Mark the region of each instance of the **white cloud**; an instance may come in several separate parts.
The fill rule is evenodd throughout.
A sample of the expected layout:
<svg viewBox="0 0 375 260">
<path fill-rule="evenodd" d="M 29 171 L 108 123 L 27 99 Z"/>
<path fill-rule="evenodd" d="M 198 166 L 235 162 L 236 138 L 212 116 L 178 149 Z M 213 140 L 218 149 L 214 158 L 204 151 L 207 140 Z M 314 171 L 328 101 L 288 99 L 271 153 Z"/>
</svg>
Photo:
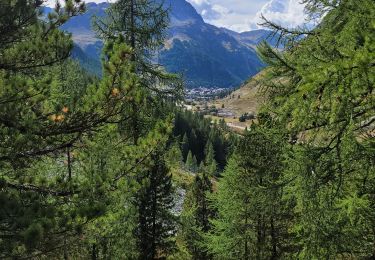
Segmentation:
<svg viewBox="0 0 375 260">
<path fill-rule="evenodd" d="M 269 20 L 285 27 L 291 27 L 293 28 L 307 24 L 307 16 L 304 10 L 305 6 L 299 2 L 301 0 L 272 0 L 265 4 L 262 8 L 256 15 L 254 23 L 258 23 L 261 22 L 260 16 L 262 15 Z"/>
<path fill-rule="evenodd" d="M 239 31 L 247 31 L 251 29 L 251 24 L 248 20 L 252 20 L 255 15 L 268 0 L 202 0 L 186 0 L 193 5 L 202 16 L 205 21 L 216 26 L 221 27 L 225 27 L 232 30 Z"/>
<path fill-rule="evenodd" d="M 191 0 L 188 2 L 192 2 L 190 3 L 197 5 L 202 5 L 204 3 L 208 3 L 208 1 L 206 0 Z"/>
<path fill-rule="evenodd" d="M 205 21 L 212 24 L 220 27 L 224 27 L 241 32 L 259 28 L 258 23 L 262 22 L 259 15 L 263 14 L 267 19 L 288 27 L 295 27 L 304 25 L 306 16 L 304 12 L 304 6 L 299 2 L 302 0 L 230 0 L 188 0 L 197 10 L 201 14 Z"/>
</svg>

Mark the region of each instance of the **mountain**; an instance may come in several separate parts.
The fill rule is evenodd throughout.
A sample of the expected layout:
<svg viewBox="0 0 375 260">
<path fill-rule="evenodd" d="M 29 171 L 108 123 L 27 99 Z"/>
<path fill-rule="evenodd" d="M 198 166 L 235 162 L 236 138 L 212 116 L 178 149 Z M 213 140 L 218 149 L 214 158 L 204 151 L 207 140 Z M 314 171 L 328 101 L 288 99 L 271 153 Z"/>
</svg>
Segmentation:
<svg viewBox="0 0 375 260">
<path fill-rule="evenodd" d="M 237 39 L 239 41 L 246 44 L 251 47 L 254 48 L 260 43 L 264 41 L 267 41 L 270 45 L 275 46 L 279 43 L 277 42 L 278 38 L 278 35 L 274 36 L 272 32 L 267 30 L 261 29 L 250 31 L 240 33 L 224 28 L 220 28 L 225 31 L 233 37 Z"/>
<path fill-rule="evenodd" d="M 72 57 L 80 62 L 82 67 L 86 69 L 89 72 L 96 75 L 101 76 L 101 68 L 102 70 L 100 59 L 101 51 L 103 47 L 103 42 L 96 37 L 95 33 L 92 29 L 91 20 L 94 15 L 99 16 L 105 16 L 105 10 L 110 5 L 107 3 L 102 3 L 98 4 L 94 3 L 86 3 L 86 12 L 82 15 L 76 16 L 72 18 L 66 23 L 61 26 L 61 29 L 68 32 L 72 34 L 72 38 L 74 42 L 74 46 L 72 52 Z M 52 11 L 52 8 L 44 7 L 43 13 L 47 14 Z"/>
<path fill-rule="evenodd" d="M 93 16 L 97 16 L 101 17 L 105 15 L 105 10 L 110 5 L 107 3 L 102 3 L 98 4 L 94 3 L 86 3 L 86 10 L 85 14 L 74 17 L 62 26 L 61 29 L 65 30 L 72 33 L 72 37 L 74 42 L 82 49 L 88 58 L 99 60 L 99 59 L 103 45 L 102 41 L 97 38 L 96 37 L 95 33 L 92 29 L 92 24 L 91 20 Z"/>
<path fill-rule="evenodd" d="M 170 72 L 182 73 L 186 80 L 186 84 L 191 87 L 233 87 L 238 85 L 251 76 L 257 73 L 263 66 L 258 57 L 254 49 L 245 44 L 226 32 L 226 31 L 204 22 L 202 18 L 189 3 L 184 0 L 174 0 L 170 2 L 171 10 L 171 25 L 169 29 L 169 36 L 164 47 L 160 52 L 159 61 Z"/>
<path fill-rule="evenodd" d="M 170 16 L 171 22 L 165 43 L 157 55 L 157 62 L 165 67 L 167 71 L 174 73 L 180 73 L 184 77 L 187 87 L 232 87 L 240 85 L 241 83 L 261 70 L 264 66 L 256 54 L 255 47 L 260 41 L 266 39 L 269 32 L 261 30 L 244 33 L 237 33 L 224 28 L 219 28 L 209 24 L 205 23 L 203 19 L 197 12 L 191 4 L 184 0 L 168 0 L 164 3 L 170 10 Z M 101 49 L 103 45 L 101 41 L 96 38 L 91 26 L 91 17 L 94 15 L 101 16 L 105 16 L 105 10 L 110 5 L 107 3 L 87 3 L 87 12 L 84 14 L 71 19 L 61 28 L 71 33 L 74 41 L 89 59 L 99 60 Z"/>
</svg>

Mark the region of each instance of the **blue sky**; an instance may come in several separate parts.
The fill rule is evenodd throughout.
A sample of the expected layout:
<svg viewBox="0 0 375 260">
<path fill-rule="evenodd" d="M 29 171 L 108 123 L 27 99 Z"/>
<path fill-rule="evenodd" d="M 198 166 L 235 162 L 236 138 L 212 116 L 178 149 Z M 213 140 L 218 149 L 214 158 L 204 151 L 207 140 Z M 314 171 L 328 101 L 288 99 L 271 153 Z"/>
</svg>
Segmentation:
<svg viewBox="0 0 375 260">
<path fill-rule="evenodd" d="M 295 27 L 303 25 L 305 22 L 305 15 L 303 11 L 304 7 L 300 2 L 302 0 L 186 0 L 193 5 L 202 16 L 206 22 L 219 27 L 225 27 L 238 32 L 246 31 L 259 28 L 258 24 L 260 21 L 259 17 L 262 14 L 269 19 L 284 26 L 291 27 Z M 107 0 L 86 0 L 86 2 L 103 2 Z M 47 4 L 51 5 L 56 0 L 47 0 Z M 112 2 L 116 0 L 108 0 Z"/>
</svg>

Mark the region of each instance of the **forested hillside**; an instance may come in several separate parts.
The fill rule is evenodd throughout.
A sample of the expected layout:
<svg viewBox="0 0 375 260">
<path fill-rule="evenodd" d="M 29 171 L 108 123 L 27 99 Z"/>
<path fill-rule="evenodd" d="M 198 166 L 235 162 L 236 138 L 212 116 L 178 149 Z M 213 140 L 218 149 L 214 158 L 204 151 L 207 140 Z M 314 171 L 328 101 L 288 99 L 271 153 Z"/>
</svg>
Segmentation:
<svg viewBox="0 0 375 260">
<path fill-rule="evenodd" d="M 0 6 L 0 259 L 365 259 L 375 259 L 375 108 L 374 91 L 375 69 L 375 3 L 371 0 L 344 0 L 338 1 L 306 0 L 306 10 L 311 17 L 321 17 L 321 23 L 313 30 L 284 28 L 267 20 L 262 24 L 279 35 L 284 51 L 263 42 L 258 45 L 258 53 L 268 67 L 257 79 L 264 101 L 255 121 L 243 134 L 232 133 L 223 120 L 215 122 L 183 108 L 183 82 L 177 75 L 166 73 L 164 68 L 152 62 L 150 56 L 164 44 L 169 12 L 158 0 L 119 0 L 109 8 L 106 15 L 95 20 L 97 32 L 104 44 L 101 61 L 102 78 L 96 77 L 72 59 L 73 41 L 60 27 L 71 18 L 85 12 L 85 4 L 77 0 L 67 0 L 63 6 L 58 5 L 46 16 L 43 12 L 43 2 L 38 0 L 12 1 L 4 0 Z"/>
</svg>

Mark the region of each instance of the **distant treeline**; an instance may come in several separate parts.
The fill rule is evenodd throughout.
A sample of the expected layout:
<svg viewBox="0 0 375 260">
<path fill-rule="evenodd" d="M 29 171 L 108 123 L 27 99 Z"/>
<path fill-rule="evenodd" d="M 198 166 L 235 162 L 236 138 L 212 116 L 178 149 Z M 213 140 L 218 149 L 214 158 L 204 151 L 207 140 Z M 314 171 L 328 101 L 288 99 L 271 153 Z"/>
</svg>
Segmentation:
<svg viewBox="0 0 375 260">
<path fill-rule="evenodd" d="M 177 111 L 175 118 L 175 124 L 173 133 L 178 139 L 181 145 L 181 149 L 184 162 L 186 161 L 189 151 L 191 151 L 192 155 L 196 158 L 198 165 L 205 159 L 205 151 L 210 144 L 213 146 L 216 161 L 220 170 L 223 170 L 232 151 L 233 150 L 235 137 L 227 133 L 227 127 L 225 123 L 221 122 L 212 123 L 211 120 L 198 113 L 194 113 L 190 111 Z"/>
</svg>

